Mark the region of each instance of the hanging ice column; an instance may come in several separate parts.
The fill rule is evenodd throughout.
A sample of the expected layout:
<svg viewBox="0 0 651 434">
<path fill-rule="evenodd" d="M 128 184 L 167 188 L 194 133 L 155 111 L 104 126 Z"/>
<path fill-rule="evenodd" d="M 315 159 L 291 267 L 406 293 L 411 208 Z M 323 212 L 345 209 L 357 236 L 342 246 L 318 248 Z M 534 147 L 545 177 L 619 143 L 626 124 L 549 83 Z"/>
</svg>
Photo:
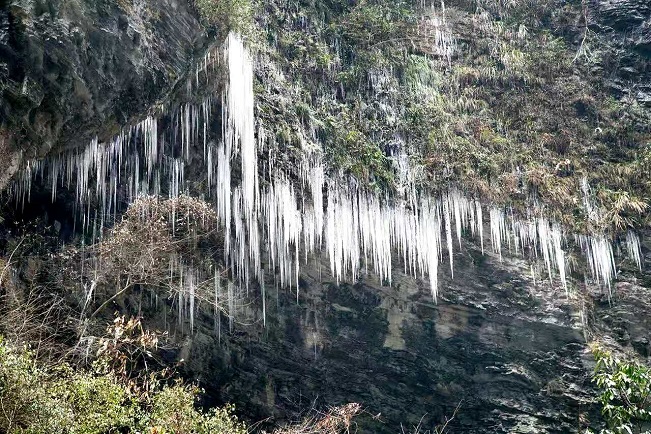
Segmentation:
<svg viewBox="0 0 651 434">
<path fill-rule="evenodd" d="M 602 284 L 607 287 L 610 297 L 611 293 L 611 281 L 618 276 L 612 248 L 612 245 L 604 234 L 591 236 L 579 235 L 575 236 L 575 240 L 581 247 L 587 260 L 590 271 L 597 284 Z M 587 178 L 584 177 L 581 182 L 581 188 L 583 195 L 583 204 L 589 220 L 597 224 L 601 220 L 601 216 L 593 194 Z"/>
<path fill-rule="evenodd" d="M 637 234 L 633 231 L 629 230 L 626 235 L 626 248 L 629 258 L 635 262 L 637 266 L 640 271 L 642 270 L 642 258 L 641 253 L 640 240 Z"/>
<path fill-rule="evenodd" d="M 235 244 L 231 252 L 226 245 L 226 254 L 233 253 L 235 257 L 230 258 L 241 279 L 247 282 L 252 277 L 260 278 L 261 272 L 258 221 L 260 206 L 256 141 L 255 130 L 253 80 L 253 65 L 252 60 L 240 37 L 231 32 L 226 41 L 225 59 L 229 69 L 229 79 L 224 107 L 224 134 L 225 158 L 219 163 L 228 165 L 226 158 L 234 158 L 239 153 L 241 157 L 241 186 L 237 188 L 232 197 L 235 221 Z M 225 215 L 225 225 L 230 225 L 230 217 Z M 253 276 L 250 272 L 249 266 L 253 266 Z"/>
<path fill-rule="evenodd" d="M 257 152 L 255 137 L 255 128 L 253 82 L 253 68 L 251 58 L 239 36 L 232 33 L 228 36 L 225 54 L 229 69 L 229 80 L 227 92 L 225 140 L 231 151 L 233 157 L 239 150 L 241 154 L 243 208 L 246 215 L 245 219 L 249 220 L 255 210 L 256 193 L 258 185 Z"/>
</svg>

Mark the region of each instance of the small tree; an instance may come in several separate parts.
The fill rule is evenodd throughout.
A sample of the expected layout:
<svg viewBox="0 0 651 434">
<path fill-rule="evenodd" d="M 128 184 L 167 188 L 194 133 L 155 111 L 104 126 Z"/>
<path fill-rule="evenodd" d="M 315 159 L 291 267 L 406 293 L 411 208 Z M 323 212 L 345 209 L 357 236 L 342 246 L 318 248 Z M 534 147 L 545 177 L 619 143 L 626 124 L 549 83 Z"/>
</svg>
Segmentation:
<svg viewBox="0 0 651 434">
<path fill-rule="evenodd" d="M 606 420 L 609 429 L 601 430 L 601 434 L 622 434 L 643 433 L 642 422 L 651 421 L 651 368 L 635 361 L 623 360 L 615 356 L 597 345 L 591 349 L 597 362 L 593 379 L 601 391 L 598 399 L 602 405 L 602 413 Z"/>
<path fill-rule="evenodd" d="M 61 286 L 83 286 L 82 317 L 95 317 L 135 289 L 146 289 L 171 298 L 187 290 L 187 284 L 192 283 L 192 297 L 201 298 L 214 293 L 213 280 L 216 265 L 209 250 L 220 242 L 217 238 L 218 218 L 214 210 L 206 203 L 197 199 L 184 196 L 173 199 L 161 200 L 155 197 L 145 197 L 138 199 L 131 204 L 119 223 L 99 242 L 86 248 L 70 247 L 61 253 L 54 268 L 59 277 Z"/>
<path fill-rule="evenodd" d="M 195 0 L 195 4 L 205 24 L 215 26 L 244 35 L 248 35 L 251 31 L 253 19 L 251 0 Z"/>
</svg>

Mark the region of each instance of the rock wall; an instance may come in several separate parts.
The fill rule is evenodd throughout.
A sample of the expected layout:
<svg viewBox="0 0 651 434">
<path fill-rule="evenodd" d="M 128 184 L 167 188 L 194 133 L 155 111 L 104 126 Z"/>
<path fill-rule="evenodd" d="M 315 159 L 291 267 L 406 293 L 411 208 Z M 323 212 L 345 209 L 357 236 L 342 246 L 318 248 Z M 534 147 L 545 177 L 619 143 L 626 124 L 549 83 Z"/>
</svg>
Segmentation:
<svg viewBox="0 0 651 434">
<path fill-rule="evenodd" d="M 360 402 L 367 412 L 357 420 L 359 433 L 397 433 L 421 424 L 422 429 L 430 429 L 455 414 L 448 427 L 455 433 L 579 433 L 589 427 L 598 431 L 603 425 L 592 375 L 595 364 L 588 344 L 595 339 L 616 350 L 647 361 L 650 355 L 648 329 L 651 307 L 646 296 L 650 273 L 640 272 L 627 259 L 617 262 L 620 278 L 614 285 L 612 295 L 604 288 L 583 285 L 580 273 L 574 274 L 568 295 L 557 282 L 550 283 L 541 264 L 531 263 L 514 255 L 482 254 L 480 247 L 470 241 L 455 257 L 455 278 L 442 271 L 439 304 L 433 303 L 427 282 L 399 274 L 391 287 L 384 286 L 370 275 L 354 284 L 335 284 L 329 274 L 327 261 L 311 260 L 301 275 L 298 302 L 294 291 L 276 290 L 273 280 L 267 280 L 266 324 L 263 328 L 260 298 L 242 305 L 232 334 L 224 317 L 218 325 L 207 312 L 194 336 L 187 337 L 181 354 L 187 374 L 199 380 L 213 401 L 238 403 L 241 412 L 254 422 L 273 416 L 272 421 L 298 418 L 308 407 L 322 408 L 348 402 Z"/>
<path fill-rule="evenodd" d="M 619 311 L 586 309 L 580 296 L 568 297 L 559 285 L 551 285 L 540 269 L 534 282 L 529 263 L 519 258 L 482 254 L 479 246 L 469 243 L 455 258 L 455 278 L 443 272 L 439 303 L 434 305 L 427 283 L 401 274 L 390 288 L 368 277 L 355 284 L 336 285 L 329 276 L 327 263 L 314 263 L 302 276 L 298 303 L 295 293 L 281 290 L 277 300 L 273 281 L 267 281 L 267 327 L 263 328 L 259 301 L 242 308 L 240 322 L 229 335 L 227 322 L 221 323 L 221 337 L 211 319 L 197 334 L 187 340 L 183 354 L 188 372 L 200 381 L 214 400 L 237 402 L 244 413 L 255 421 L 271 415 L 281 419 L 293 418 L 313 404 L 318 408 L 349 402 L 360 402 L 368 412 L 358 420 L 360 433 L 395 433 L 420 424 L 427 430 L 459 410 L 449 426 L 454 433 L 577 433 L 589 425 L 598 426 L 601 421 L 590 376 L 595 365 L 586 343 L 586 311 L 601 325 L 605 318 L 621 317 L 631 301 L 623 290 L 616 298 L 624 303 Z"/>
<path fill-rule="evenodd" d="M 609 90 L 619 97 L 628 96 L 637 100 L 646 106 L 651 107 L 651 6 L 647 0 L 600 0 L 588 3 L 588 28 L 594 34 L 588 34 L 586 42 L 594 52 L 595 56 L 593 60 L 594 64 L 592 70 L 596 74 L 603 74 L 607 79 Z"/>
<path fill-rule="evenodd" d="M 585 341 L 599 336 L 618 348 L 649 357 L 648 327 L 651 308 L 644 299 L 651 279 L 625 265 L 611 301 L 600 288 L 569 297 L 558 285 L 550 284 L 539 271 L 532 277 L 529 263 L 515 257 L 484 254 L 471 242 L 455 255 L 456 277 L 442 273 L 440 302 L 434 305 L 427 283 L 399 274 L 390 288 L 369 277 L 353 284 L 336 285 L 327 273 L 328 265 L 314 260 L 304 269 L 298 301 L 294 292 L 275 289 L 274 280 L 267 280 L 267 327 L 262 326 L 260 298 L 240 307 L 242 315 L 231 334 L 226 318 L 216 323 L 209 308 L 201 315 L 195 334 L 179 333 L 185 344 L 171 359 L 186 359 L 185 371 L 207 390 L 209 400 L 234 402 L 249 420 L 293 418 L 314 403 L 318 407 L 357 401 L 369 412 L 359 419 L 359 433 L 394 433 L 422 422 L 426 429 L 457 412 L 449 428 L 456 433 L 566 433 L 601 424 L 590 379 L 593 362 Z M 55 149 L 86 144 L 95 135 L 106 138 L 171 92 L 201 42 L 199 23 L 186 0 L 126 2 L 102 0 L 46 0 L 30 2 L 23 0 L 4 4 L 0 12 L 0 75 L 2 95 L 0 106 L 0 189 L 25 155 L 41 155 Z M 642 102 L 649 102 L 649 7 L 645 0 L 589 1 L 589 26 L 601 41 L 610 40 L 609 57 L 595 63 L 593 72 L 606 75 L 615 96 L 632 95 Z M 583 289 L 580 275 L 574 275 L 574 289 Z"/>
<path fill-rule="evenodd" d="M 0 154 L 0 188 L 17 166 L 10 163 L 19 157 L 5 158 L 3 151 L 12 155 L 20 153 L 31 158 L 42 156 L 52 149 L 85 145 L 94 137 L 108 138 L 137 117 L 144 115 L 156 101 L 162 101 L 185 71 L 201 41 L 203 31 L 189 1 L 184 0 L 136 1 L 83 0 L 74 1 L 52 0 L 3 0 L 0 9 Z"/>
</svg>

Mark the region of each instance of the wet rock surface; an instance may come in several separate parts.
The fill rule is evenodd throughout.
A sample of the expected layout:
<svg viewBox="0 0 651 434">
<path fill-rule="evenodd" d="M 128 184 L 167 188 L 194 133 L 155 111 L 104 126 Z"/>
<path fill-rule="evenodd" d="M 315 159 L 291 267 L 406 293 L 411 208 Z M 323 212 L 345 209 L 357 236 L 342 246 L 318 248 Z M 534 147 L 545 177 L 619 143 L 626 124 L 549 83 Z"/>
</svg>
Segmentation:
<svg viewBox="0 0 651 434">
<path fill-rule="evenodd" d="M 588 35 L 586 42 L 597 56 L 593 59 L 595 67 L 606 72 L 605 76 L 610 76 L 607 82 L 611 91 L 618 97 L 628 96 L 651 108 L 651 4 L 645 0 L 600 0 L 596 2 L 588 2 L 588 28 L 594 33 Z"/>
<path fill-rule="evenodd" d="M 0 135 L 12 152 L 19 150 L 30 157 L 41 156 L 52 149 L 84 145 L 97 135 L 101 138 L 108 139 L 136 116 L 141 116 L 157 101 L 161 101 L 185 72 L 202 32 L 190 2 L 184 0 L 126 1 L 85 0 L 74 2 L 56 0 L 28 1 L 3 1 L 0 11 Z"/>
<path fill-rule="evenodd" d="M 528 262 L 514 257 L 499 258 L 491 254 L 483 255 L 477 245 L 470 245 L 455 256 L 455 278 L 443 275 L 439 303 L 434 305 L 427 284 L 404 275 L 397 276 L 390 288 L 368 277 L 353 285 L 332 282 L 327 272 L 327 264 L 308 265 L 303 274 L 298 304 L 294 293 L 267 289 L 267 327 L 263 328 L 259 302 L 241 308 L 241 320 L 249 325 L 237 324 L 230 335 L 227 322 L 222 322 L 220 337 L 212 320 L 185 344 L 186 370 L 201 382 L 212 399 L 238 403 L 241 410 L 253 420 L 261 420 L 271 415 L 280 419 L 292 418 L 314 404 L 317 408 L 349 402 L 360 402 L 368 412 L 358 420 L 360 433 L 396 433 L 421 423 L 430 429 L 460 408 L 449 426 L 452 432 L 475 433 L 558 433 L 578 432 L 589 424 L 599 427 L 600 419 L 591 378 L 594 363 L 586 342 L 579 298 L 568 298 L 562 288 L 545 280 L 533 282 Z M 624 301 L 620 310 L 594 313 L 595 323 L 603 324 L 603 315 L 619 318 L 627 314 Z M 273 288 L 273 281 L 267 281 L 267 288 Z"/>
</svg>

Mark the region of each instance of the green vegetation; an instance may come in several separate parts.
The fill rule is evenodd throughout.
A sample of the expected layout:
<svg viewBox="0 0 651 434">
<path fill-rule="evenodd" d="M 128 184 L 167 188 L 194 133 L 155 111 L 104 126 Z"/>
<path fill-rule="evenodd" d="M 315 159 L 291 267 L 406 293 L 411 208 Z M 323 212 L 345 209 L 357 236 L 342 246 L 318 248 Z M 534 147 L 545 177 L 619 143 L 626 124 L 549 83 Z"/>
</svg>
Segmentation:
<svg viewBox="0 0 651 434">
<path fill-rule="evenodd" d="M 33 351 L 0 338 L 0 432 L 11 434 L 94 434 L 118 433 L 175 434 L 246 434 L 254 432 L 236 418 L 233 406 L 203 410 L 197 407 L 197 399 L 202 391 L 197 386 L 185 384 L 168 368 L 154 368 L 156 346 L 161 335 L 144 329 L 139 319 L 133 318 L 117 317 L 97 346 L 97 356 L 89 368 L 80 370 L 78 363 L 60 361 L 47 364 L 37 359 Z M 352 419 L 361 412 L 360 404 L 352 403 L 307 417 L 304 421 L 273 430 L 273 434 L 337 434 L 349 432 Z"/>
<path fill-rule="evenodd" d="M 251 0 L 195 0 L 195 4 L 203 21 L 206 25 L 218 28 L 220 34 L 226 35 L 229 31 L 233 31 L 247 36 L 251 32 L 253 23 L 253 14 Z"/>
<path fill-rule="evenodd" d="M 0 339 L 0 431 L 8 433 L 53 434 L 99 434 L 115 432 L 170 434 L 175 433 L 245 434 L 247 430 L 232 413 L 232 407 L 226 407 L 205 412 L 194 406 L 200 390 L 196 387 L 170 380 L 165 371 L 151 372 L 142 371 L 139 377 L 129 376 L 120 368 L 135 362 L 133 350 L 138 349 L 143 353 L 149 351 L 155 343 L 154 334 L 143 332 L 138 320 L 127 321 L 119 317 L 109 330 L 114 337 L 102 340 L 98 358 L 91 369 L 81 370 L 68 363 L 61 362 L 51 366 L 43 365 L 36 360 L 32 351 Z"/>
<path fill-rule="evenodd" d="M 647 432 L 642 423 L 651 421 L 651 368 L 638 362 L 621 359 L 596 345 L 591 348 L 597 363 L 593 379 L 600 390 L 599 400 L 602 406 L 602 413 L 607 423 L 608 428 L 601 431 L 601 434 L 627 434 Z"/>
</svg>

